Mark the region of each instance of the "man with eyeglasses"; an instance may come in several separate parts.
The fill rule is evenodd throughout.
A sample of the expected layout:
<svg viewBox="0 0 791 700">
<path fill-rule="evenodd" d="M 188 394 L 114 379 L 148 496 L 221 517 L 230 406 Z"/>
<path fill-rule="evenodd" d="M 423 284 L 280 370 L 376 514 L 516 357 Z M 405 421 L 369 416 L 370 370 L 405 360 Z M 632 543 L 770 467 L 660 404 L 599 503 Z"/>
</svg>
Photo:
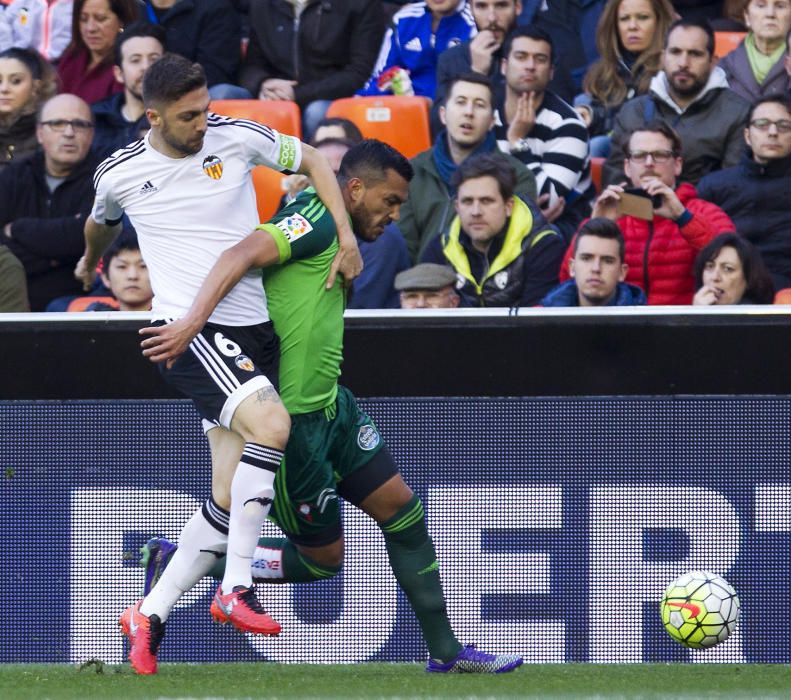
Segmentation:
<svg viewBox="0 0 791 700">
<path fill-rule="evenodd" d="M 655 119 L 662 119 L 670 123 L 679 134 L 683 143 L 683 169 L 679 176 L 681 180 L 697 184 L 702 177 L 710 172 L 737 164 L 743 149 L 742 131 L 747 121 L 749 103 L 730 89 L 723 70 L 717 66 L 714 54 L 714 34 L 709 24 L 702 20 L 685 19 L 674 22 L 668 31 L 662 56 L 662 70 L 652 79 L 648 93 L 627 101 L 617 114 L 612 135 L 612 150 L 603 169 L 603 181 L 606 186 L 623 179 L 624 153 L 620 145 L 625 136 Z"/>
<path fill-rule="evenodd" d="M 608 186 L 597 199 L 593 208 L 593 217 L 605 217 L 616 222 L 623 233 L 625 243 L 624 262 L 629 266 L 625 281 L 643 288 L 650 305 L 689 305 L 694 293 L 693 266 L 696 255 L 707 243 L 721 233 L 736 231 L 733 222 L 721 208 L 699 197 L 694 185 L 677 182 L 683 168 L 681 139 L 675 131 L 663 121 L 657 120 L 633 132 L 619 148 L 625 154 L 624 169 L 628 180 Z M 561 271 L 561 281 L 569 278 L 568 261 L 572 254 L 573 244 L 565 256 Z"/>
<path fill-rule="evenodd" d="M 79 295 L 82 291 L 80 283 L 73 278 L 73 270 L 83 251 L 83 226 L 91 208 L 94 194 L 92 176 L 96 163 L 90 152 L 93 133 L 91 108 L 80 98 L 69 94 L 54 96 L 42 107 L 38 117 L 37 137 L 42 149 L 29 158 L 6 166 L 0 175 L 0 241 L 21 263 L 25 269 L 31 311 L 43 311 L 49 302 L 60 296 Z"/>
<path fill-rule="evenodd" d="M 759 250 L 778 290 L 791 287 L 791 208 L 788 203 L 791 192 L 791 96 L 785 94 L 764 97 L 754 102 L 749 115 L 748 125 L 744 130 L 744 139 L 748 147 L 738 165 L 706 176 L 699 184 L 699 195 L 717 204 L 733 219 L 740 234 L 750 240 Z"/>
</svg>

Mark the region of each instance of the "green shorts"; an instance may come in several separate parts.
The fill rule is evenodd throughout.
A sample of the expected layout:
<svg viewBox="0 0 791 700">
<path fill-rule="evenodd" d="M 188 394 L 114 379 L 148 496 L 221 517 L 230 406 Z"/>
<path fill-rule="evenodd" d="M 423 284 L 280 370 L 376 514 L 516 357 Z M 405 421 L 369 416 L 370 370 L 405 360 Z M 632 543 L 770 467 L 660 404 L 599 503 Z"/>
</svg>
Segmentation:
<svg viewBox="0 0 791 700">
<path fill-rule="evenodd" d="M 382 451 L 384 443 L 378 430 L 371 418 L 360 409 L 353 394 L 345 387 L 339 386 L 335 404 L 323 410 L 292 416 L 292 426 L 283 461 L 276 477 L 275 488 L 275 500 L 269 515 L 293 542 L 309 546 L 320 546 L 335 541 L 342 532 L 338 499 L 339 494 L 354 502 L 356 497 L 349 498 L 344 492 L 344 479 L 356 483 L 349 493 L 365 495 L 365 487 L 356 476 L 370 470 L 363 469 Z M 368 493 L 398 471 L 388 451 L 384 450 L 387 460 L 376 459 L 378 476 L 364 478 L 364 483 L 372 485 Z"/>
</svg>

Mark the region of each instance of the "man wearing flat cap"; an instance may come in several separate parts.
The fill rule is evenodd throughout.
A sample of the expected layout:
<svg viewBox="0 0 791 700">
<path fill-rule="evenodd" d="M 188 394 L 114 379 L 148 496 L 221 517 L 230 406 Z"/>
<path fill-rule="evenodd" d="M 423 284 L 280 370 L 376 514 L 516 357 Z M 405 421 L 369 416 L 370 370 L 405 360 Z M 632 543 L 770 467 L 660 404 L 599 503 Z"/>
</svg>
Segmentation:
<svg viewBox="0 0 791 700">
<path fill-rule="evenodd" d="M 459 304 L 459 297 L 455 290 L 456 275 L 452 268 L 447 266 L 433 263 L 422 263 L 396 274 L 394 285 L 396 290 L 400 292 L 400 298 L 401 308 L 408 309 L 437 308 L 456 308 Z"/>
</svg>

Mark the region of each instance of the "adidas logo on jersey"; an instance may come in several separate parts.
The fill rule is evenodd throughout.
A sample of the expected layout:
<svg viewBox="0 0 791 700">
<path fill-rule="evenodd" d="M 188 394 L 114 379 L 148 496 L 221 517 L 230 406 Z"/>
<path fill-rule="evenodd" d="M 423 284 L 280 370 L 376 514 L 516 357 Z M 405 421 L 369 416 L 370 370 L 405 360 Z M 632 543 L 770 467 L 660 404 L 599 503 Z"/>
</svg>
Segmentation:
<svg viewBox="0 0 791 700">
<path fill-rule="evenodd" d="M 144 195 L 151 194 L 158 191 L 158 188 L 150 181 L 146 181 L 139 191 L 139 194 Z"/>
<path fill-rule="evenodd" d="M 420 39 L 417 37 L 413 37 L 404 45 L 404 49 L 409 51 L 422 52 L 422 45 Z"/>
</svg>

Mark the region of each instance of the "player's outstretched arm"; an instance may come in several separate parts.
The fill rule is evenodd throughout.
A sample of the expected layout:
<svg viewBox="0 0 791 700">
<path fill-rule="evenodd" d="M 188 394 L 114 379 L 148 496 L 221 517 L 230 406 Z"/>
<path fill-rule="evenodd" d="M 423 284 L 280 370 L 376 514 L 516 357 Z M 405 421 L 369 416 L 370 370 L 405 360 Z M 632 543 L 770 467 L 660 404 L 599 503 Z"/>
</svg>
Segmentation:
<svg viewBox="0 0 791 700">
<path fill-rule="evenodd" d="M 197 334 L 205 325 L 217 305 L 245 274 L 251 268 L 261 268 L 280 262 L 280 254 L 274 238 L 266 231 L 256 230 L 239 243 L 225 251 L 219 258 L 206 277 L 188 313 L 181 319 L 167 325 L 143 328 L 139 330 L 140 335 L 147 336 L 141 343 L 143 355 L 153 362 L 167 361 L 169 366 L 184 352 Z"/>
<path fill-rule="evenodd" d="M 335 175 L 325 157 L 310 145 L 302 144 L 302 160 L 299 172 L 309 176 L 318 196 L 332 215 L 337 231 L 339 249 L 333 260 L 327 280 L 326 288 L 331 289 L 339 272 L 343 276 L 347 287 L 362 272 L 363 264 L 355 236 L 350 226 L 348 213 Z"/>
<path fill-rule="evenodd" d="M 121 224 L 109 225 L 98 223 L 89 215 L 85 222 L 84 231 L 86 245 L 84 253 L 76 265 L 74 273 L 75 277 L 83 283 L 83 288 L 86 292 L 91 290 L 95 280 L 96 268 L 102 256 L 121 230 Z"/>
</svg>

